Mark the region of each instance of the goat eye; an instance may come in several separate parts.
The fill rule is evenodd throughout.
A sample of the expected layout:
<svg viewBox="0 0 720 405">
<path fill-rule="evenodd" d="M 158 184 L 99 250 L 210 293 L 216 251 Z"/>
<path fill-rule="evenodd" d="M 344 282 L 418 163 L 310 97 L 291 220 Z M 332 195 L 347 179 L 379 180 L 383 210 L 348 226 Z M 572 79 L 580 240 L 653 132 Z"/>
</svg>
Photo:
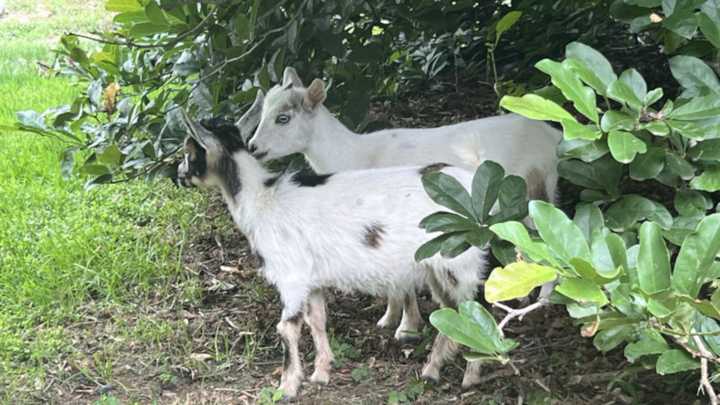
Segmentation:
<svg viewBox="0 0 720 405">
<path fill-rule="evenodd" d="M 286 114 L 279 114 L 276 118 L 276 123 L 279 124 L 283 125 L 288 123 L 290 120 L 290 116 Z"/>
</svg>

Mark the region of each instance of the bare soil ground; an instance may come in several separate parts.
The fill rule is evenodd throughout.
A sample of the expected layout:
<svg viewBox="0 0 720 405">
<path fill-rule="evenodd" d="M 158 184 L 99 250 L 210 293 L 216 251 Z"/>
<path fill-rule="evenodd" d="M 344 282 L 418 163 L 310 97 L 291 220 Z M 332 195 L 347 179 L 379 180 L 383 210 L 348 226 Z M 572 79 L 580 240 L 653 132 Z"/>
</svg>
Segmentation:
<svg viewBox="0 0 720 405">
<path fill-rule="evenodd" d="M 231 227 L 222 203 L 215 199 L 206 217 L 214 225 L 198 234 L 183 258 L 189 277 L 178 279 L 178 294 L 159 291 L 156 297 L 148 297 L 153 304 L 120 309 L 87 307 L 87 319 L 67 327 L 76 338 L 76 348 L 86 356 L 66 359 L 62 364 L 52 365 L 56 371 L 36 398 L 43 403 L 118 403 L 109 401 L 172 404 L 228 404 L 271 403 L 272 388 L 277 386 L 283 353 L 274 329 L 280 313 L 277 295 L 256 273 L 256 264 L 244 238 Z M 628 365 L 620 349 L 604 355 L 596 350 L 559 306 L 539 311 L 506 329 L 522 344 L 512 355 L 512 365 L 486 364 L 483 383 L 467 392 L 460 390 L 464 361 L 460 358 L 446 368 L 439 384 L 426 384 L 417 378 L 435 332 L 426 326 L 421 344 L 402 347 L 393 340 L 391 330 L 380 330 L 374 325 L 384 311 L 384 302 L 364 296 L 329 294 L 329 326 L 336 362 L 329 386 L 303 385 L 297 404 L 451 403 L 472 404 L 682 404 L 701 403 L 696 394 L 696 376 L 662 380 L 650 369 Z M 491 90 L 468 89 L 468 94 L 455 94 L 431 99 L 411 98 L 398 106 L 374 105 L 373 114 L 398 126 L 438 125 L 491 114 L 495 102 Z M 307 376 L 312 372 L 312 343 L 306 332 L 302 346 Z M 434 309 L 427 296 L 420 299 L 425 318 Z M 188 283 L 195 283 L 194 291 L 200 297 L 188 297 Z M 475 111 L 466 106 L 492 106 Z"/>
</svg>

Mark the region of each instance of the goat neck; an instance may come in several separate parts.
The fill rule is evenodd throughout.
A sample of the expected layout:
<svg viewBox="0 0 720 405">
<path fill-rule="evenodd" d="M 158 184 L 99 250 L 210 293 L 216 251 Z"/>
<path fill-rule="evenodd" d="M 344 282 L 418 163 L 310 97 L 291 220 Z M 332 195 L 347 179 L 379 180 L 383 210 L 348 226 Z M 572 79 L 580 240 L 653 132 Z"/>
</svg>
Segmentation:
<svg viewBox="0 0 720 405">
<path fill-rule="evenodd" d="M 363 138 L 346 127 L 324 106 L 320 106 L 315 113 L 312 128 L 313 133 L 305 155 L 312 168 L 318 173 L 326 173 L 356 169 L 365 167 L 362 161 L 368 154 L 366 142 L 363 142 Z"/>
<path fill-rule="evenodd" d="M 257 215 L 268 203 L 263 203 L 267 198 L 266 194 L 268 190 L 264 185 L 265 181 L 273 177 L 273 175 L 263 167 L 261 163 L 247 152 L 243 150 L 235 153 L 232 158 L 237 168 L 235 175 L 239 177 L 240 185 L 240 192 L 233 196 L 223 190 L 223 196 L 234 220 L 242 232 L 247 233 L 252 232 L 255 226 Z M 226 175 L 233 175 L 231 172 Z"/>
</svg>

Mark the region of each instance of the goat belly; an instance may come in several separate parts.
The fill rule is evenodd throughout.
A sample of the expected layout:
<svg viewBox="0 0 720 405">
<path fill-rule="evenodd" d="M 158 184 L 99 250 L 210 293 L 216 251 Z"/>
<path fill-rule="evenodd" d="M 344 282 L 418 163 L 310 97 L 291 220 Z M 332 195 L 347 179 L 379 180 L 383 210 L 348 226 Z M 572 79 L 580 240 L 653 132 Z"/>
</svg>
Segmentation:
<svg viewBox="0 0 720 405">
<path fill-rule="evenodd" d="M 433 237 L 417 227 L 422 218 L 443 208 L 428 197 L 421 183 L 419 168 L 388 168 L 335 174 L 323 185 L 315 187 L 297 187 L 286 182 L 273 211 L 260 218 L 252 236 L 248 235 L 265 259 L 265 275 L 272 284 L 291 284 L 301 288 L 333 287 L 346 292 L 357 291 L 375 295 L 389 295 L 411 290 L 425 283 L 428 272 L 425 266 L 414 261 L 416 248 Z M 454 176 L 468 188 L 471 180 L 471 173 L 460 169 L 447 168 L 443 170 Z"/>
</svg>

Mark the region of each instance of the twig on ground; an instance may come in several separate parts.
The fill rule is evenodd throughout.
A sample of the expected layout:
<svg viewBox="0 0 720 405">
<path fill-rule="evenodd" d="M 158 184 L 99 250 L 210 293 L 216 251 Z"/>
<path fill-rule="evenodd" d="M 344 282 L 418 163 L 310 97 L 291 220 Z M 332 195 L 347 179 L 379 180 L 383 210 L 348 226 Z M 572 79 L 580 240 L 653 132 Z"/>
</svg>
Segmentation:
<svg viewBox="0 0 720 405">
<path fill-rule="evenodd" d="M 704 344 L 702 339 L 698 336 L 693 336 L 693 339 L 699 350 L 701 355 L 701 377 L 699 390 L 702 390 L 709 398 L 711 405 L 718 405 L 718 398 L 709 380 L 708 365 L 708 358 L 716 358 L 707 349 Z"/>
<path fill-rule="evenodd" d="M 519 320 L 522 320 L 524 316 L 533 311 L 548 304 L 550 302 L 545 298 L 541 298 L 536 302 L 523 308 L 518 309 L 514 309 L 500 303 L 495 303 L 494 305 L 499 308 L 507 312 L 506 316 L 505 316 L 498 325 L 499 332 L 504 336 L 503 330 L 509 321 L 515 318 L 519 318 Z"/>
</svg>

